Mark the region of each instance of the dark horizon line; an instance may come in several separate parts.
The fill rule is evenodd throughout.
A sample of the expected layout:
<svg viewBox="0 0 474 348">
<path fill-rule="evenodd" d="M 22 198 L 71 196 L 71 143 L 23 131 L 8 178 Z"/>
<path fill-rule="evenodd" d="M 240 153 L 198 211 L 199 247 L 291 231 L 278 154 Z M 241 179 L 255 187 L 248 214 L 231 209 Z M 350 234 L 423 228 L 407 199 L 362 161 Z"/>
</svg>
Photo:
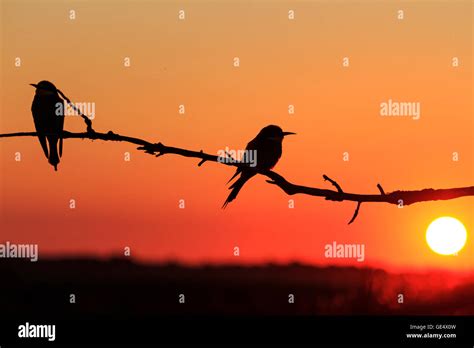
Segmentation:
<svg viewBox="0 0 474 348">
<path fill-rule="evenodd" d="M 13 262 L 24 262 L 34 264 L 38 263 L 53 262 L 57 263 L 66 262 L 97 262 L 105 264 L 117 262 L 126 263 L 140 267 L 177 267 L 185 269 L 222 268 L 239 268 L 244 269 L 267 268 L 289 268 L 293 267 L 311 269 L 328 269 L 332 268 L 341 269 L 347 269 L 371 271 L 379 271 L 393 275 L 408 275 L 412 274 L 416 275 L 432 273 L 432 272 L 448 274 L 454 274 L 458 276 L 468 276 L 474 274 L 474 270 L 455 270 L 432 267 L 420 268 L 393 266 L 381 266 L 379 263 L 371 264 L 361 262 L 360 265 L 354 263 L 346 264 L 328 263 L 330 264 L 313 263 L 297 260 L 283 261 L 268 260 L 257 262 L 233 262 L 228 260 L 218 261 L 187 261 L 170 258 L 153 260 L 114 253 L 103 255 L 88 253 L 73 253 L 69 254 L 63 253 L 53 254 L 49 253 L 34 262 L 27 258 L 10 258 L 0 259 L 0 263 Z"/>
</svg>

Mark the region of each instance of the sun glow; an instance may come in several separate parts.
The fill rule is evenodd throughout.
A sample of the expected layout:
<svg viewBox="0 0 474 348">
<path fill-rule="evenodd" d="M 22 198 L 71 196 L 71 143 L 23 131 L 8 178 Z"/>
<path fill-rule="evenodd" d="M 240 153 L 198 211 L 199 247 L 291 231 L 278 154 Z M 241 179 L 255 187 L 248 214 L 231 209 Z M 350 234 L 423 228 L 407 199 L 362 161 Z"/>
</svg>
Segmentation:
<svg viewBox="0 0 474 348">
<path fill-rule="evenodd" d="M 440 217 L 431 222 L 427 229 L 426 238 L 427 243 L 432 250 L 437 253 L 443 255 L 451 255 L 460 251 L 465 245 L 467 238 L 467 233 L 463 224 L 457 219 L 450 217 Z"/>
</svg>

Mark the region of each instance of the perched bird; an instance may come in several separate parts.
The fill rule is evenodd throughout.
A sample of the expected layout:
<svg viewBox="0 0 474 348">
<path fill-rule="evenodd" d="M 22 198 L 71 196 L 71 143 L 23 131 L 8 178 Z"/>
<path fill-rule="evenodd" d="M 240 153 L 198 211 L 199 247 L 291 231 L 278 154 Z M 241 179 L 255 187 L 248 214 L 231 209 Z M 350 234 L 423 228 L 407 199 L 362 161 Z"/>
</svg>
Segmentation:
<svg viewBox="0 0 474 348">
<path fill-rule="evenodd" d="M 36 90 L 31 109 L 38 138 L 48 162 L 56 169 L 62 155 L 63 142 L 62 133 L 64 126 L 64 121 L 63 100 L 59 95 L 57 90 L 53 83 L 46 81 L 42 81 L 37 84 L 31 84 Z"/>
<path fill-rule="evenodd" d="M 285 132 L 278 126 L 274 125 L 270 125 L 263 128 L 253 140 L 248 143 L 243 157 L 242 162 L 247 162 L 248 155 L 248 151 L 256 151 L 256 163 L 255 167 L 238 167 L 235 173 L 228 182 L 228 183 L 240 174 L 240 177 L 228 188 L 232 190 L 222 207 L 224 208 L 237 197 L 238 194 L 244 184 L 261 170 L 271 170 L 277 163 L 282 154 L 282 144 L 283 138 L 287 135 L 296 134 L 292 132 Z"/>
</svg>

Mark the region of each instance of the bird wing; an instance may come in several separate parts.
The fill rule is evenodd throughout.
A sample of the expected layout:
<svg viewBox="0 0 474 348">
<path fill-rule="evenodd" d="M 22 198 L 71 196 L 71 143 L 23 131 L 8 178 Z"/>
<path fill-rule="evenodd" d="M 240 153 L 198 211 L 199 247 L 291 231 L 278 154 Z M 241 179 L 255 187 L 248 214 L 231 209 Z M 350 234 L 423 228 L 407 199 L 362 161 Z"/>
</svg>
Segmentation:
<svg viewBox="0 0 474 348">
<path fill-rule="evenodd" d="M 240 174 L 242 170 L 241 169 L 239 166 L 234 174 L 226 183 L 226 185 L 231 182 L 234 178 Z"/>
<path fill-rule="evenodd" d="M 59 157 L 62 157 L 63 143 L 63 139 L 64 138 L 60 137 L 59 144 Z"/>
<path fill-rule="evenodd" d="M 255 138 L 247 144 L 246 149 L 247 150 L 255 150 L 256 148 L 256 138 Z M 226 184 L 230 183 L 232 180 L 242 172 L 242 167 L 238 167 L 236 171 L 232 177 L 230 178 Z M 246 163 L 247 159 L 247 152 L 245 152 L 240 160 L 240 161 Z"/>
<path fill-rule="evenodd" d="M 46 136 L 43 134 L 45 133 L 44 124 L 42 117 L 44 116 L 38 99 L 35 97 L 33 101 L 31 109 L 34 121 L 36 131 L 38 134 L 38 138 L 46 158 L 49 158 L 49 153 L 46 140 Z"/>
<path fill-rule="evenodd" d="M 57 131 L 59 134 L 59 154 L 60 158 L 62 156 L 63 146 L 63 140 L 62 133 L 64 129 L 64 119 L 65 119 L 64 115 L 60 116 L 56 116 L 58 117 L 57 124 Z M 59 96 L 57 102 L 63 103 L 64 102 Z"/>
</svg>

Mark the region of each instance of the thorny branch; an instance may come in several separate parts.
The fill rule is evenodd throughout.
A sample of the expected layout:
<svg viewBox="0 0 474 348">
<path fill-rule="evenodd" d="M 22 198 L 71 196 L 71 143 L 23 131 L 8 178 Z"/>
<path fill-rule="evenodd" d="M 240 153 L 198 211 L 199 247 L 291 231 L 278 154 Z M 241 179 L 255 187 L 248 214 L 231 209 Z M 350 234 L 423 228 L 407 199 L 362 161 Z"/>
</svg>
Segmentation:
<svg viewBox="0 0 474 348">
<path fill-rule="evenodd" d="M 468 196 L 474 196 L 474 186 L 444 189 L 428 189 L 408 191 L 397 190 L 390 193 L 385 193 L 381 185 L 376 185 L 381 194 L 360 194 L 344 192 L 339 184 L 324 174 L 323 179 L 330 182 L 337 190 L 323 189 L 294 184 L 288 181 L 282 175 L 270 170 L 263 170 L 258 173 L 269 178 L 268 183 L 278 186 L 288 195 L 303 194 L 319 197 L 323 197 L 327 200 L 340 202 L 345 201 L 352 201 L 357 202 L 357 206 L 353 216 L 349 223 L 352 223 L 358 215 L 359 209 L 362 203 L 371 202 L 382 202 L 391 204 L 404 206 L 420 202 L 440 200 L 448 200 Z M 193 158 L 201 159 L 198 165 L 200 166 L 207 161 L 220 163 L 231 166 L 244 166 L 248 165 L 237 161 L 228 161 L 215 155 L 208 154 L 202 151 L 194 151 L 175 147 L 167 146 L 161 143 L 152 143 L 138 138 L 120 135 L 110 131 L 106 133 L 95 132 L 90 124 L 87 124 L 88 128 L 87 132 L 76 133 L 63 131 L 62 136 L 65 139 L 69 138 L 111 141 L 121 141 L 139 145 L 138 149 L 158 157 L 167 154 L 173 154 Z M 33 137 L 37 136 L 37 132 L 18 132 L 16 133 L 0 134 L 0 138 L 17 137 Z"/>
</svg>

